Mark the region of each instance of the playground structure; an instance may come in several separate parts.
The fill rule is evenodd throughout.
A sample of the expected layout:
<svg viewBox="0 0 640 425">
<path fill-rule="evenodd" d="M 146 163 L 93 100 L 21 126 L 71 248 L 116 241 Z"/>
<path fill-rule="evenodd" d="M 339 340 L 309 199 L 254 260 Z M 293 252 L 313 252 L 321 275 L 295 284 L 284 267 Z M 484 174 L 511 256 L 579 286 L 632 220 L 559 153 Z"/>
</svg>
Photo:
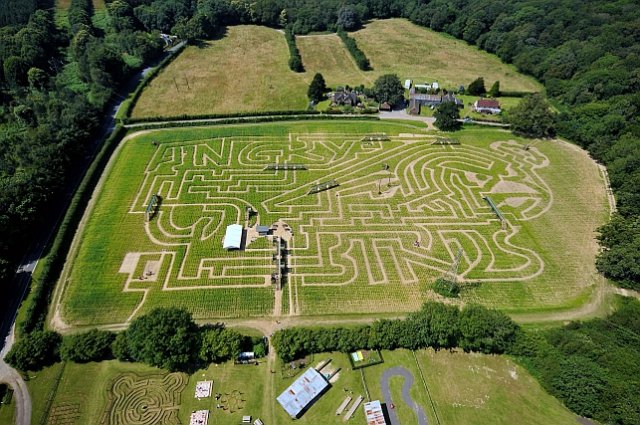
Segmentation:
<svg viewBox="0 0 640 425">
<path fill-rule="evenodd" d="M 153 194 L 150 199 L 146 209 L 145 212 L 145 219 L 148 223 L 149 222 L 157 212 L 158 208 L 159 208 L 160 198 L 158 194 Z"/>
</svg>

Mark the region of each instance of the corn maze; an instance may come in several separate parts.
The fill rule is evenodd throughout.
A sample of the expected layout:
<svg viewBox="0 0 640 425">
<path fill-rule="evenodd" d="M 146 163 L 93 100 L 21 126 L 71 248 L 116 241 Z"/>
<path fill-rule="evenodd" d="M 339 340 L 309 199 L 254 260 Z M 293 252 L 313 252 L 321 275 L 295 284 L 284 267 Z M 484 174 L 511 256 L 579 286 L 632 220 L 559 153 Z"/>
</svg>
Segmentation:
<svg viewBox="0 0 640 425">
<path fill-rule="evenodd" d="M 492 301 L 492 286 L 515 292 L 512 298 L 523 305 L 558 303 L 555 285 L 566 270 L 580 274 L 579 256 L 570 267 L 555 260 L 555 253 L 568 251 L 544 233 L 560 221 L 548 212 L 556 203 L 563 208 L 559 228 L 575 233 L 573 223 L 589 222 L 588 204 L 583 216 L 570 205 L 568 191 L 561 198 L 553 197 L 560 181 L 580 181 L 561 168 L 556 176 L 547 150 L 515 140 L 506 133 L 493 132 L 479 140 L 463 134 L 457 143 L 440 144 L 436 135 L 384 131 L 385 140 L 368 137 L 366 131 L 261 133 L 251 126 L 248 134 L 225 134 L 224 129 L 183 134 L 200 137 L 182 137 L 179 131 L 163 140 L 156 135 L 142 136 L 126 143 L 102 191 L 83 237 L 83 246 L 71 270 L 63 314 L 73 323 L 124 323 L 156 306 L 185 306 L 198 318 L 252 317 L 410 311 L 437 295 L 431 290 L 434 281 L 449 271 L 458 251 L 462 250 L 457 281 L 481 286 L 482 292 L 464 292 L 465 298 L 480 294 L 480 302 Z M 286 240 L 286 265 L 282 290 L 276 289 L 276 252 L 271 237 Z M 245 232 L 241 249 L 226 251 L 221 243 L 228 225 L 241 224 Z M 146 210 L 155 194 L 163 201 L 151 219 L 145 220 Z M 258 236 L 256 225 L 269 226 L 271 236 Z M 552 160 L 574 161 L 573 152 Z M 562 288 L 575 292 L 574 280 Z M 551 269 L 552 283 L 544 280 Z M 489 198 L 502 216 L 485 200 Z M 90 302 L 99 296 L 101 303 Z"/>
<path fill-rule="evenodd" d="M 174 373 L 166 375 L 139 375 L 132 373 L 123 373 L 115 379 L 109 392 L 110 402 L 101 424 L 120 425 L 154 425 L 158 424 L 171 425 L 180 425 L 181 423 L 178 417 L 178 412 L 180 401 L 180 395 L 188 380 L 184 374 Z"/>
<path fill-rule="evenodd" d="M 290 141 L 273 138 L 223 138 L 187 143 L 161 144 L 148 162 L 143 183 L 130 207 L 130 214 L 140 215 L 156 192 L 164 198 L 156 221 L 139 220 L 148 238 L 159 246 L 156 252 L 139 253 L 138 263 L 155 261 L 165 292 L 197 288 L 214 290 L 227 287 L 270 287 L 271 250 L 252 249 L 250 242 L 242 252 L 231 255 L 221 249 L 221 237 L 227 224 L 244 223 L 247 206 L 257 212 L 255 221 L 269 226 L 279 220 L 288 224 L 295 235 L 290 242 L 289 287 L 289 312 L 305 313 L 306 288 L 321 288 L 331 293 L 334 287 L 388 287 L 391 300 L 395 291 L 415 288 L 447 271 L 458 248 L 465 250 L 460 278 L 483 282 L 527 280 L 543 271 L 544 262 L 536 252 L 509 242 L 518 231 L 519 223 L 543 214 L 553 196 L 536 171 L 549 163 L 536 149 L 524 151 L 519 143 L 499 140 L 486 149 L 469 145 L 451 146 L 433 145 L 430 137 L 370 141 L 364 147 L 354 135 L 290 135 Z M 488 194 L 505 210 L 511 224 L 504 230 L 482 197 Z M 124 290 L 131 290 L 148 276 L 134 271 Z M 271 169 L 264 164 L 289 163 L 304 164 L 305 169 Z M 185 257 L 178 262 L 173 249 L 184 246 Z M 349 298 L 335 301 L 349 304 Z"/>
</svg>

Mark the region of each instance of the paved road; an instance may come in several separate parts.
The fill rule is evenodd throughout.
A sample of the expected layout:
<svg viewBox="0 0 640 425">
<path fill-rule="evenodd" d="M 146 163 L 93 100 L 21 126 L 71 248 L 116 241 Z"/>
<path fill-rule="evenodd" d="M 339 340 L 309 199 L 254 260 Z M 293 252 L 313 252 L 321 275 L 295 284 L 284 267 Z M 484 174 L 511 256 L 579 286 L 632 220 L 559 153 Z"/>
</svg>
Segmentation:
<svg viewBox="0 0 640 425">
<path fill-rule="evenodd" d="M 89 153 L 85 158 L 84 164 L 80 165 L 82 169 L 69 184 L 61 197 L 63 201 L 58 204 L 54 211 L 50 211 L 50 221 L 45 225 L 46 231 L 42 231 L 40 237 L 36 240 L 25 255 L 18 268 L 9 289 L 5 289 L 4 296 L 8 297 L 7 303 L 2 305 L 0 317 L 0 382 L 7 382 L 14 391 L 13 403 L 16 407 L 16 425 L 31 425 L 31 400 L 25 383 L 21 376 L 12 368 L 4 362 L 4 357 L 13 344 L 14 336 L 15 321 L 18 309 L 29 286 L 32 274 L 48 243 L 58 226 L 76 189 L 105 139 L 110 135 L 115 126 L 115 116 L 123 101 L 130 92 L 134 90 L 144 76 L 152 67 L 148 67 L 141 71 L 130 79 L 110 101 L 106 108 L 107 113 L 104 117 L 100 127 L 91 145 L 87 147 Z M 183 43 L 179 43 L 164 54 L 158 62 L 168 55 L 175 53 Z"/>
<path fill-rule="evenodd" d="M 32 407 L 30 396 L 26 384 L 20 375 L 12 368 L 3 361 L 4 357 L 11 347 L 14 339 L 13 328 L 4 342 L 4 347 L 0 353 L 0 382 L 6 383 L 12 388 L 14 392 L 11 405 L 15 407 L 15 421 L 16 425 L 31 425 L 31 405 Z"/>
<path fill-rule="evenodd" d="M 410 390 L 414 382 L 414 377 L 412 373 L 402 366 L 388 369 L 383 373 L 381 380 L 381 384 L 384 401 L 385 401 L 390 420 L 392 425 L 410 425 L 408 424 L 401 424 L 397 416 L 396 410 L 391 408 L 393 401 L 391 396 L 389 379 L 396 376 L 404 377 L 404 381 L 401 392 L 403 402 L 411 409 L 414 411 L 418 419 L 418 425 L 428 425 L 427 417 L 424 411 L 411 397 Z"/>
</svg>

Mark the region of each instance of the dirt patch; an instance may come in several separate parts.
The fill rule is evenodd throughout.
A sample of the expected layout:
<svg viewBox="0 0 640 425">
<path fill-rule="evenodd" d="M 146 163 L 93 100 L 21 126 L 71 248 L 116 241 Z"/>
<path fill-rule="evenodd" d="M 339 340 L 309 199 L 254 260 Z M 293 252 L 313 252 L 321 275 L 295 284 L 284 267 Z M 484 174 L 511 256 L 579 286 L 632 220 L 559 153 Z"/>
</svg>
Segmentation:
<svg viewBox="0 0 640 425">
<path fill-rule="evenodd" d="M 402 139 L 403 138 L 423 138 L 426 136 L 423 134 L 405 133 L 399 133 L 399 135 L 398 137 Z"/>
<path fill-rule="evenodd" d="M 130 274 L 134 273 L 138 262 L 140 257 L 140 253 L 136 252 L 131 252 L 126 254 L 120 267 L 119 273 L 126 273 Z"/>
<path fill-rule="evenodd" d="M 145 280 L 152 281 L 156 281 L 158 277 L 158 273 L 160 268 L 161 261 L 155 260 L 153 261 L 148 261 L 146 262 L 143 274 L 144 274 Z"/>
<path fill-rule="evenodd" d="M 465 171 L 465 178 L 470 182 L 475 184 L 479 187 L 484 187 L 486 183 L 490 180 L 490 178 L 484 179 L 479 178 L 477 173 Z"/>
<path fill-rule="evenodd" d="M 289 225 L 281 220 L 279 220 L 271 226 L 272 234 L 274 237 L 277 236 L 281 238 L 287 242 L 289 242 L 293 236 L 293 232 Z"/>
<path fill-rule="evenodd" d="M 524 184 L 515 182 L 501 180 L 491 189 L 490 193 L 530 193 L 534 194 L 538 193 L 538 191 Z"/>
<path fill-rule="evenodd" d="M 515 208 L 519 207 L 525 203 L 532 198 L 522 197 L 509 197 L 504 200 L 502 204 L 504 204 L 510 207 L 514 207 Z"/>
</svg>

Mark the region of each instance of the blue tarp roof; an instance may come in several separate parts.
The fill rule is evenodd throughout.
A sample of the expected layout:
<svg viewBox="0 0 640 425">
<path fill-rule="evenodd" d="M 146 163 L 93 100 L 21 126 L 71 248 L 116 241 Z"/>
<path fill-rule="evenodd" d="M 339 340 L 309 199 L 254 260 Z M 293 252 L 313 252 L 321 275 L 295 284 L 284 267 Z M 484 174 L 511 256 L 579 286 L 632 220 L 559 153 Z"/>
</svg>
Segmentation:
<svg viewBox="0 0 640 425">
<path fill-rule="evenodd" d="M 321 395 L 329 385 L 324 376 L 313 368 L 309 368 L 281 394 L 277 397 L 277 401 L 287 412 L 291 417 L 296 418 L 300 415 L 300 413 Z"/>
</svg>

